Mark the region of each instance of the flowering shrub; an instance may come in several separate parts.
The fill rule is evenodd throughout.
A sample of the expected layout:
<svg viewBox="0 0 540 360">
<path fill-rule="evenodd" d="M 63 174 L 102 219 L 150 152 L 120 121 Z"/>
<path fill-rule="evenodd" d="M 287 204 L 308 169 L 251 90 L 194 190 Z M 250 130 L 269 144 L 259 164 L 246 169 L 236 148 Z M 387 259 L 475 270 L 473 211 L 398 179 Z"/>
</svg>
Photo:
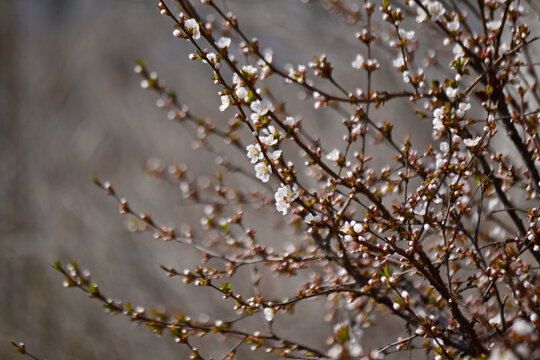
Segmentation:
<svg viewBox="0 0 540 360">
<path fill-rule="evenodd" d="M 156 7 L 173 28 L 172 35 L 193 44 L 190 60 L 205 63 L 216 87 L 215 106 L 224 116 L 214 121 L 192 114 L 160 77 L 140 60 L 134 70 L 142 78 L 141 86 L 158 94 L 157 106 L 166 109 L 169 119 L 197 128 L 197 147 L 216 155 L 218 169 L 211 186 L 201 186 L 187 166 L 148 164 L 151 175 L 178 184 L 185 198 L 207 206 L 198 232 L 195 224 L 178 229 L 163 225 L 148 213 L 138 214 L 109 182 L 93 181 L 118 203 L 120 213 L 136 218 L 135 230 L 152 232 L 157 240 L 174 241 L 201 252 L 201 266 L 184 270 L 161 266 L 169 277 L 181 277 L 186 283 L 212 290 L 236 311 L 233 320 L 196 320 L 188 314 L 173 315 L 109 298 L 76 263 L 54 265 L 65 277 L 65 287 L 77 287 L 102 303 L 108 312 L 124 315 L 160 334 L 167 334 L 190 349 L 192 359 L 207 359 L 215 355 L 193 345 L 193 338 L 218 334 L 237 342 L 219 358 L 231 359 L 244 347 L 285 358 L 306 359 L 379 359 L 396 352 L 419 357 L 418 349 L 434 359 L 540 359 L 540 268 L 540 162 L 538 65 L 534 49 L 539 39 L 530 21 L 537 10 L 534 1 L 493 0 L 465 1 L 369 1 L 319 0 L 325 8 L 353 26 L 349 36 L 358 38 L 357 54 L 343 73 L 358 77 L 357 88 L 348 90 L 331 61 L 341 55 L 316 55 L 311 63 L 281 67 L 274 62 L 274 54 L 245 33 L 239 19 L 225 10 L 222 2 L 203 0 L 195 7 L 187 0 L 162 0 Z M 277 314 L 291 312 L 300 304 L 315 298 L 326 299 L 331 305 L 327 314 L 312 314 L 334 323 L 326 344 L 303 342 L 276 331 Z M 286 221 L 294 231 L 278 250 L 267 246 L 243 214 L 254 208 Z M 341 129 L 344 137 L 334 142 L 309 127 L 310 116 L 289 112 L 287 105 L 298 101 L 309 101 L 317 111 L 324 111 L 332 127 Z M 298 273 L 309 273 L 309 281 L 297 280 L 297 288 L 284 300 L 257 287 L 262 277 L 257 268 L 265 267 L 275 275 L 301 278 Z M 403 337 L 388 340 L 388 346 L 373 348 L 361 340 L 363 330 L 394 317 L 403 328 Z M 241 267 L 253 270 L 254 297 L 237 291 L 233 282 Z M 280 98 L 272 78 L 299 88 L 309 99 Z M 433 138 L 413 142 L 407 120 L 413 116 L 417 127 L 429 127 Z M 378 79 L 393 72 L 403 81 L 398 90 L 379 88 Z M 256 191 L 230 184 L 227 177 L 240 175 L 259 184 Z M 211 145 L 222 140 L 241 154 L 230 160 Z M 259 320 L 256 331 L 243 323 L 252 318 Z M 394 118 L 385 118 L 384 109 L 394 109 Z"/>
</svg>

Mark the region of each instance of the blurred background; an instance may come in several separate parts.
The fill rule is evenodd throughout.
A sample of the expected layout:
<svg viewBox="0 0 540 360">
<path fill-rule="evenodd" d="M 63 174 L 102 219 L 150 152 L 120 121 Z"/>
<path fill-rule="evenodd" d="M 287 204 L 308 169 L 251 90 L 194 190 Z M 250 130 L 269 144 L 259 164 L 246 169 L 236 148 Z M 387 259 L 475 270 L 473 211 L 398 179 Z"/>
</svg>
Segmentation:
<svg viewBox="0 0 540 360">
<path fill-rule="evenodd" d="M 62 276 L 49 266 L 58 259 L 65 263 L 73 259 L 92 272 L 93 278 L 106 295 L 148 307 L 163 307 L 172 312 L 201 313 L 217 318 L 232 317 L 231 303 L 224 303 L 216 293 L 184 285 L 179 279 L 168 279 L 159 268 L 160 263 L 180 269 L 196 265 L 201 255 L 177 244 L 154 241 L 150 233 L 134 234 L 126 230 L 126 220 L 116 212 L 116 203 L 89 181 L 92 175 L 110 181 L 121 196 L 125 196 L 137 211 L 150 211 L 159 221 L 168 224 L 198 223 L 203 207 L 182 206 L 179 188 L 149 177 L 142 169 L 149 158 L 160 158 L 165 163 L 186 163 L 202 177 L 214 174 L 213 157 L 206 152 L 191 150 L 192 138 L 182 125 L 167 120 L 166 113 L 155 106 L 156 94 L 140 89 L 140 80 L 133 72 L 135 60 L 141 58 L 177 91 L 181 100 L 197 115 L 212 117 L 217 124 L 225 124 L 234 112 L 218 112 L 219 98 L 205 65 L 187 60 L 192 48 L 188 42 L 173 38 L 171 20 L 158 15 L 153 1 L 2 0 L 0 8 L 0 359 L 17 358 L 8 340 L 25 341 L 28 351 L 47 359 L 160 359 L 185 358 L 186 351 L 167 336 L 159 339 L 147 329 L 133 325 L 126 318 L 104 314 L 99 303 L 89 299 L 80 290 L 62 288 Z M 274 48 L 276 62 L 280 67 L 289 62 L 307 64 L 315 54 L 327 53 L 334 66 L 346 69 L 336 75 L 350 89 L 365 85 L 362 75 L 349 76 L 350 63 L 363 48 L 353 35 L 358 26 L 346 25 L 338 15 L 330 15 L 317 4 L 305 5 L 298 1 L 243 1 L 226 2 L 248 34 L 260 38 L 261 46 Z M 278 317 L 278 330 L 325 350 L 325 335 L 331 326 L 313 314 L 325 309 L 325 302 L 311 302 L 300 308 L 291 319 Z M 301 101 L 299 91 L 275 81 L 280 97 L 292 99 L 289 110 L 310 119 L 309 128 L 324 133 L 327 149 L 339 146 L 342 129 L 335 112 L 314 112 L 312 101 Z M 385 330 L 368 338 L 370 347 L 385 344 L 401 334 L 401 328 L 393 328 L 390 322 Z M 274 279 L 262 284 L 282 296 L 291 295 L 289 286 L 296 281 Z M 382 87 L 399 87 L 392 77 L 385 75 L 377 79 Z M 262 238 L 274 238 L 272 225 L 256 228 Z M 223 354 L 219 345 L 207 338 L 205 350 Z M 430 127 L 415 131 L 415 138 L 430 140 Z M 264 354 L 244 352 L 239 358 L 263 358 Z M 239 164 L 252 171 L 246 158 L 241 158 Z M 411 108 L 405 99 L 396 109 Z M 299 241 L 286 232 L 290 242 Z M 383 62 L 391 57 L 381 52 Z M 246 186 L 259 186 L 252 181 Z M 289 328 L 292 319 L 296 327 Z"/>
</svg>

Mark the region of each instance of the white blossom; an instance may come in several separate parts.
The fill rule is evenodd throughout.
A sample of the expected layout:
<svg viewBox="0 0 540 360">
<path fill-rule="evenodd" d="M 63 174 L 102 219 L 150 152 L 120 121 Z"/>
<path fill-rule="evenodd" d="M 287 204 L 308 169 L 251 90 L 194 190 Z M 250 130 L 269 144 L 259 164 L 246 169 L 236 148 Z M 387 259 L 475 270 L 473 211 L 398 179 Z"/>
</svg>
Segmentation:
<svg viewBox="0 0 540 360">
<path fill-rule="evenodd" d="M 444 116 L 444 112 L 443 108 L 436 108 L 433 113 L 434 118 L 432 124 L 433 122 L 433 129 L 436 131 L 440 131 L 444 130 L 444 125 L 442 121 L 442 120 Z"/>
<path fill-rule="evenodd" d="M 456 31 L 459 29 L 460 25 L 460 24 L 457 14 L 452 21 L 447 23 L 447 26 L 448 30 L 452 31 Z"/>
<path fill-rule="evenodd" d="M 251 120 L 254 122 L 258 121 L 260 117 L 265 116 L 268 112 L 268 111 L 272 109 L 272 104 L 267 100 L 259 101 L 261 100 L 255 100 L 257 101 L 253 101 L 250 105 L 251 110 L 254 112 L 251 116 Z"/>
<path fill-rule="evenodd" d="M 173 31 L 173 36 L 178 37 L 178 38 L 182 36 L 182 34 L 181 30 L 177 29 L 176 29 L 174 30 Z"/>
<path fill-rule="evenodd" d="M 496 350 L 491 352 L 490 357 L 489 355 L 488 360 L 518 360 L 518 358 L 509 350 Z"/>
<path fill-rule="evenodd" d="M 415 31 L 413 30 L 409 31 L 403 30 L 405 29 L 400 28 L 398 32 L 399 32 L 399 34 L 402 39 L 409 40 L 413 39 L 414 35 L 415 35 Z"/>
<path fill-rule="evenodd" d="M 420 7 L 418 7 L 417 12 L 416 22 L 420 23 L 424 22 L 427 18 L 427 13 Z"/>
<path fill-rule="evenodd" d="M 279 135 L 274 126 L 270 125 L 266 128 L 263 128 L 259 137 L 260 141 L 264 144 L 268 146 L 275 145 L 278 141 L 278 137 L 277 139 L 276 135 L 280 136 Z"/>
<path fill-rule="evenodd" d="M 436 131 L 441 131 L 445 128 L 443 123 L 441 119 L 439 118 L 434 118 L 432 122 L 433 125 L 433 129 Z"/>
<path fill-rule="evenodd" d="M 343 351 L 343 347 L 339 344 L 335 344 L 328 352 L 328 356 L 333 359 L 338 359 L 341 355 Z"/>
<path fill-rule="evenodd" d="M 257 74 L 257 68 L 251 65 L 245 65 L 243 66 L 242 67 L 242 71 L 252 76 Z"/>
<path fill-rule="evenodd" d="M 436 118 L 442 119 L 442 118 L 444 115 L 444 109 L 441 107 L 437 108 L 433 111 L 433 116 Z"/>
<path fill-rule="evenodd" d="M 187 29 L 191 32 L 193 39 L 197 40 L 198 39 L 201 37 L 199 25 L 195 19 L 187 19 L 184 24 L 186 29 Z"/>
<path fill-rule="evenodd" d="M 443 5 L 438 1 L 431 1 L 427 3 L 427 8 L 432 19 L 432 20 L 436 21 L 441 20 L 446 11 Z"/>
<path fill-rule="evenodd" d="M 446 95 L 451 99 L 454 99 L 456 96 L 458 92 L 458 89 L 456 88 L 451 87 L 447 87 L 445 90 Z"/>
<path fill-rule="evenodd" d="M 272 169 L 270 165 L 267 165 L 263 162 L 261 162 L 256 165 L 255 164 L 256 177 L 260 179 L 263 183 L 265 183 L 269 181 L 270 174 L 272 173 Z"/>
<path fill-rule="evenodd" d="M 455 44 L 452 49 L 453 53 L 454 54 L 456 59 L 464 56 L 465 54 L 463 49 L 460 44 Z"/>
<path fill-rule="evenodd" d="M 245 87 L 240 86 L 236 88 L 235 91 L 236 96 L 240 99 L 244 99 L 248 96 L 248 92 Z"/>
<path fill-rule="evenodd" d="M 230 46 L 231 42 L 231 39 L 227 37 L 222 37 L 217 41 L 216 45 L 221 49 L 226 49 Z"/>
<path fill-rule="evenodd" d="M 262 151 L 261 153 L 261 148 L 259 144 L 251 144 L 246 147 L 247 152 L 247 156 L 252 164 L 256 163 L 258 160 L 262 160 L 264 157 Z"/>
<path fill-rule="evenodd" d="M 458 105 L 458 109 L 456 111 L 456 115 L 461 118 L 464 117 L 465 113 L 471 108 L 471 104 L 467 102 L 462 102 Z"/>
<path fill-rule="evenodd" d="M 230 99 L 228 95 L 224 95 L 222 96 L 221 97 L 221 103 L 222 103 L 220 107 L 219 108 L 220 111 L 224 111 L 225 110 L 229 107 L 230 103 Z"/>
<path fill-rule="evenodd" d="M 266 100 L 261 101 L 259 100 L 255 100 L 257 101 L 253 101 L 250 105 L 251 110 L 261 116 L 265 115 L 270 109 L 272 106 L 270 102 Z"/>
<path fill-rule="evenodd" d="M 340 153 L 338 149 L 333 149 L 330 153 L 326 155 L 326 159 L 332 161 L 338 161 L 340 157 Z"/>
<path fill-rule="evenodd" d="M 449 146 L 448 142 L 441 142 L 439 146 L 440 150 L 444 153 L 447 153 L 449 150 Z"/>
<path fill-rule="evenodd" d="M 299 193 L 296 184 L 292 188 L 288 185 L 281 185 L 278 189 L 275 194 L 275 201 L 276 209 L 284 215 L 286 215 L 291 203 L 299 196 Z"/>
<path fill-rule="evenodd" d="M 210 63 L 218 65 L 218 60 L 219 59 L 216 53 L 212 52 L 211 52 L 207 54 L 206 57 L 210 62 Z M 208 61 L 204 60 L 202 61 L 205 63 Z"/>
<path fill-rule="evenodd" d="M 351 66 L 355 69 L 361 69 L 363 64 L 365 63 L 365 61 L 362 55 L 358 54 L 355 59 L 351 62 Z"/>
<path fill-rule="evenodd" d="M 520 318 L 518 318 L 513 322 L 512 326 L 512 330 L 515 334 L 523 336 L 532 334 L 535 330 L 532 324 Z"/>
<path fill-rule="evenodd" d="M 266 321 L 270 322 L 272 321 L 274 316 L 274 311 L 270 308 L 268 307 L 263 310 Z"/>
<path fill-rule="evenodd" d="M 293 117 L 289 116 L 287 116 L 285 120 L 283 122 L 285 125 L 293 127 L 294 126 L 298 123 L 298 120 Z"/>
<path fill-rule="evenodd" d="M 268 158 L 272 160 L 277 160 L 280 156 L 281 158 L 282 150 L 276 150 L 272 152 L 268 152 Z"/>
<path fill-rule="evenodd" d="M 394 67 L 398 68 L 398 69 L 405 66 L 405 62 L 404 61 L 403 56 L 399 55 L 396 59 L 394 59 L 392 63 Z"/>
<path fill-rule="evenodd" d="M 464 139 L 463 142 L 467 147 L 473 147 L 477 145 L 481 141 L 481 137 L 475 137 L 474 139 L 470 138 L 468 139 Z"/>
<path fill-rule="evenodd" d="M 499 29 L 502 23 L 501 24 L 501 20 L 494 20 L 486 23 L 486 26 L 488 30 L 494 31 Z"/>
<path fill-rule="evenodd" d="M 319 222 L 322 220 L 320 215 L 315 215 L 315 216 L 310 213 L 309 213 L 305 216 L 304 221 L 309 224 L 310 224 L 314 223 Z"/>
</svg>

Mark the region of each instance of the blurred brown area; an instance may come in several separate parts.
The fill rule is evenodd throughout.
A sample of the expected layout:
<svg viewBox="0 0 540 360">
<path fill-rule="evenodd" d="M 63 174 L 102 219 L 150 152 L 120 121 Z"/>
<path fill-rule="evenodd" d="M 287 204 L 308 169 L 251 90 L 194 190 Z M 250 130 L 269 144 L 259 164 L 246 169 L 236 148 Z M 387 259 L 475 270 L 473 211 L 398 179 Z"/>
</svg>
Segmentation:
<svg viewBox="0 0 540 360">
<path fill-rule="evenodd" d="M 191 44 L 171 37 L 171 22 L 157 13 L 151 1 L 4 0 L 0 2 L 0 315 L 0 359 L 17 358 L 8 340 L 24 341 L 29 351 L 47 359 L 162 359 L 185 358 L 186 350 L 165 336 L 160 340 L 145 328 L 132 325 L 126 318 L 104 314 L 100 305 L 75 289 L 63 289 L 61 276 L 49 266 L 57 259 L 67 262 L 73 258 L 90 271 L 104 294 L 148 307 L 162 306 L 172 312 L 207 313 L 216 318 L 233 316 L 232 303 L 224 303 L 217 294 L 181 284 L 180 280 L 167 278 L 159 268 L 160 264 L 182 268 L 196 265 L 201 255 L 177 244 L 154 241 L 149 233 L 135 234 L 128 232 L 113 200 L 93 185 L 89 178 L 94 175 L 108 181 L 140 211 L 149 211 L 164 223 L 179 224 L 197 221 L 202 207 L 180 206 L 180 191 L 171 185 L 156 181 L 144 174 L 143 165 L 150 157 L 162 158 L 166 163 L 185 162 L 202 175 L 214 174 L 213 157 L 202 151 L 192 152 L 190 135 L 181 125 L 168 122 L 164 112 L 154 106 L 157 95 L 141 90 L 137 76 L 132 72 L 135 59 L 141 58 L 174 88 L 195 113 L 213 117 L 217 124 L 224 124 L 233 113 L 219 113 L 217 90 L 209 80 L 211 75 L 203 64 L 188 61 Z M 347 69 L 359 48 L 350 29 L 348 38 L 342 35 L 347 26 L 318 7 L 287 1 L 265 2 L 244 0 L 227 3 L 238 15 L 250 35 L 258 36 L 264 46 L 274 48 L 277 63 L 306 63 L 319 53 L 340 54 L 329 58 Z M 278 328 L 321 349 L 325 349 L 325 332 L 329 326 L 312 313 L 321 314 L 325 303 L 313 302 L 304 306 L 292 317 L 280 316 Z M 326 142 L 330 148 L 339 144 L 339 119 L 329 123 L 326 115 L 313 112 L 312 103 L 290 104 L 290 111 L 306 110 L 313 119 L 313 128 L 337 140 Z M 385 343 L 402 332 L 400 328 L 369 338 L 370 345 Z M 271 280 L 280 295 L 287 295 L 294 280 Z M 223 346 L 207 338 L 204 350 L 222 352 Z M 241 358 L 259 358 L 263 355 L 246 352 Z M 273 230 L 268 228 L 258 229 L 263 238 Z M 283 99 L 290 94 L 297 98 L 296 91 L 283 90 Z M 355 86 L 353 78 L 344 76 L 346 85 Z M 239 161 L 249 169 L 246 158 Z"/>
</svg>

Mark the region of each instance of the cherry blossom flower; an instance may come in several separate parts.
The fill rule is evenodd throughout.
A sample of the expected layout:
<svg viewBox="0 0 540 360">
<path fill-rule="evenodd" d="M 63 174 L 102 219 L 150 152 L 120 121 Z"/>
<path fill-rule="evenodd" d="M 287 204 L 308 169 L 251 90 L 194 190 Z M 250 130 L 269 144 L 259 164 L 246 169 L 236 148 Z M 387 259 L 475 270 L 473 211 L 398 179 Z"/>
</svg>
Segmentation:
<svg viewBox="0 0 540 360">
<path fill-rule="evenodd" d="M 456 96 L 458 92 L 458 89 L 456 88 L 451 87 L 447 87 L 445 90 L 446 95 L 451 99 L 454 99 Z"/>
<path fill-rule="evenodd" d="M 242 72 L 243 72 L 251 76 L 253 76 L 257 74 L 257 68 L 251 65 L 245 65 L 243 66 L 242 67 Z"/>
<path fill-rule="evenodd" d="M 259 144 L 251 144 L 246 147 L 247 152 L 247 156 L 252 164 L 256 163 L 258 160 L 262 160 L 264 157 L 262 151 L 261 153 L 261 148 Z"/>
<path fill-rule="evenodd" d="M 185 21 L 184 25 L 186 29 L 190 32 L 193 38 L 193 39 L 197 40 L 201 37 L 199 25 L 195 19 L 189 19 Z"/>
<path fill-rule="evenodd" d="M 501 20 L 492 20 L 494 21 L 487 22 L 486 25 L 487 29 L 491 30 L 492 31 L 499 30 L 499 29 L 501 26 Z"/>
<path fill-rule="evenodd" d="M 286 215 L 291 203 L 299 196 L 299 193 L 296 184 L 292 188 L 288 185 L 281 185 L 275 193 L 275 197 L 276 209 L 284 215 Z"/>
<path fill-rule="evenodd" d="M 221 103 L 222 103 L 220 107 L 219 108 L 220 111 L 222 112 L 228 108 L 230 104 L 230 99 L 228 95 L 225 95 L 221 96 Z"/>
<path fill-rule="evenodd" d="M 255 164 L 256 177 L 260 179 L 263 183 L 265 183 L 269 181 L 270 174 L 272 173 L 272 169 L 270 165 L 267 165 L 263 162 L 261 162 L 256 165 Z"/>
<path fill-rule="evenodd" d="M 248 96 L 248 92 L 245 87 L 240 86 L 235 89 L 235 93 L 238 98 L 240 99 L 244 99 Z"/>
<path fill-rule="evenodd" d="M 432 20 L 437 21 L 441 20 L 441 19 L 444 15 L 446 11 L 443 5 L 438 1 L 431 1 L 427 3 L 427 8 L 432 19 Z"/>
<path fill-rule="evenodd" d="M 468 139 L 464 139 L 463 142 L 467 147 L 473 147 L 477 145 L 481 141 L 481 137 L 475 137 L 474 139 L 470 138 Z"/>
<path fill-rule="evenodd" d="M 173 31 L 173 35 L 174 37 L 178 37 L 178 38 L 182 37 L 182 33 L 181 30 L 177 29 L 174 29 Z"/>
<path fill-rule="evenodd" d="M 261 130 L 261 134 L 259 138 L 261 142 L 262 143 L 268 146 L 274 145 L 278 142 L 279 134 L 276 130 L 274 126 L 270 125 L 268 127 L 264 128 Z"/>
<path fill-rule="evenodd" d="M 468 102 L 462 102 L 458 105 L 458 109 L 456 111 L 456 115 L 461 118 L 464 117 L 466 112 L 471 108 L 471 104 Z"/>
<path fill-rule="evenodd" d="M 365 62 L 364 58 L 362 55 L 358 54 L 355 59 L 355 60 L 351 62 L 351 66 L 355 69 L 361 69 L 363 65 Z"/>
<path fill-rule="evenodd" d="M 231 43 L 231 39 L 227 37 L 222 37 L 217 41 L 216 45 L 221 49 L 228 49 Z"/>
<path fill-rule="evenodd" d="M 449 150 L 449 146 L 448 142 L 441 142 L 439 146 L 440 150 L 444 153 L 447 153 Z"/>
<path fill-rule="evenodd" d="M 268 111 L 272 109 L 272 104 L 267 100 L 255 100 L 257 101 L 253 101 L 250 105 L 251 110 L 254 112 L 251 116 L 251 120 L 254 122 L 258 121 L 260 118 L 268 113 Z"/>
<path fill-rule="evenodd" d="M 409 31 L 403 30 L 405 29 L 400 28 L 398 32 L 399 32 L 399 34 L 402 39 L 409 40 L 413 39 L 414 35 L 415 35 L 415 31 L 413 30 Z"/>
<path fill-rule="evenodd" d="M 490 357 L 489 355 L 488 360 L 518 360 L 517 356 L 513 354 L 513 352 L 509 350 L 496 350 L 491 352 Z"/>
<path fill-rule="evenodd" d="M 417 9 L 417 13 L 416 22 L 421 23 L 427 20 L 427 14 L 424 10 L 424 9 L 420 7 Z"/>
<path fill-rule="evenodd" d="M 405 66 L 405 62 L 404 61 L 403 56 L 399 55 L 396 59 L 394 59 L 392 63 L 394 67 L 398 68 L 399 69 Z"/>
<path fill-rule="evenodd" d="M 311 224 L 316 223 L 322 221 L 321 216 L 319 215 L 314 215 L 310 213 L 309 213 L 305 216 L 304 220 L 307 224 Z"/>
<path fill-rule="evenodd" d="M 460 44 L 455 44 L 452 49 L 453 53 L 455 57 L 455 59 L 457 59 L 464 56 L 465 54 L 463 49 Z"/>
<path fill-rule="evenodd" d="M 274 316 L 274 311 L 270 308 L 268 307 L 263 310 L 265 319 L 266 321 L 271 322 L 273 320 Z"/>
<path fill-rule="evenodd" d="M 267 157 L 272 160 L 276 160 L 281 157 L 282 151 L 283 150 L 276 150 L 272 152 L 268 152 Z"/>
<path fill-rule="evenodd" d="M 447 23 L 447 26 L 448 30 L 453 31 L 457 31 L 460 27 L 460 23 L 458 17 L 459 16 L 455 16 L 453 20 L 452 21 Z"/>
<path fill-rule="evenodd" d="M 443 131 L 444 129 L 445 128 L 443 123 L 442 120 L 444 116 L 444 112 L 443 108 L 436 108 L 433 113 L 434 118 L 433 121 L 433 127 L 435 131 Z"/>
<path fill-rule="evenodd" d="M 293 127 L 297 125 L 298 121 L 296 118 L 289 116 L 288 115 L 284 121 L 283 119 L 283 122 L 285 125 Z"/>
<path fill-rule="evenodd" d="M 338 161 L 340 157 L 340 153 L 338 149 L 333 149 L 330 153 L 326 155 L 326 159 L 332 161 Z"/>
<path fill-rule="evenodd" d="M 442 4 L 438 1 L 423 1 L 423 5 L 428 9 L 429 15 L 433 21 L 437 21 L 441 20 L 444 15 L 446 10 Z M 427 20 L 427 14 L 422 7 L 418 7 L 416 20 L 419 24 Z"/>
</svg>

